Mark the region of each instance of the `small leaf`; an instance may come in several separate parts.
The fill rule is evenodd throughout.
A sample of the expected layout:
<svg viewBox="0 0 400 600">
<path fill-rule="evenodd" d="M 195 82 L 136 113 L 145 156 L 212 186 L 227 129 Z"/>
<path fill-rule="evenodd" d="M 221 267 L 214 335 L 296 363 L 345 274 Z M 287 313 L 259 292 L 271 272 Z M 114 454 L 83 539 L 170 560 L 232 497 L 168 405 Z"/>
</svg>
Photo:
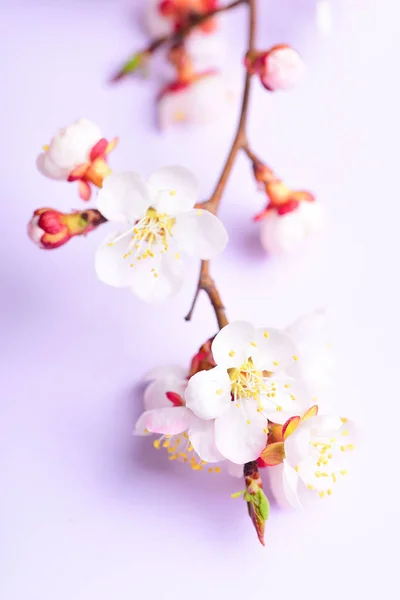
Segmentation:
<svg viewBox="0 0 400 600">
<path fill-rule="evenodd" d="M 249 514 L 257 533 L 258 538 L 261 544 L 265 545 L 264 539 L 265 523 L 269 516 L 269 502 L 262 489 L 260 487 L 255 494 L 246 493 L 245 498 L 248 504 L 248 510 Z"/>
<path fill-rule="evenodd" d="M 282 463 L 285 457 L 284 444 L 283 442 L 274 442 L 276 443 L 269 444 L 260 455 L 266 466 L 275 466 Z"/>
<path fill-rule="evenodd" d="M 111 80 L 115 82 L 128 75 L 133 73 L 143 66 L 146 56 L 143 52 L 139 52 L 134 55 L 127 61 L 124 64 L 117 74 Z"/>
<path fill-rule="evenodd" d="M 297 428 L 301 420 L 302 419 L 298 416 L 294 416 L 289 419 L 284 425 L 282 431 L 283 440 L 285 441 Z"/>
</svg>

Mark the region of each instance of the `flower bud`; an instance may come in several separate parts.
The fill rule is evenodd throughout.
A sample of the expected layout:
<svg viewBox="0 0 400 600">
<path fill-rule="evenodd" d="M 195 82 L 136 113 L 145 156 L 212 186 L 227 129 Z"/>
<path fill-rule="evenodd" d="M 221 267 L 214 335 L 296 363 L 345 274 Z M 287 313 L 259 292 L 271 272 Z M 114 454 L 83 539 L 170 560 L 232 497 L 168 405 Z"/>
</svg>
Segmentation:
<svg viewBox="0 0 400 600">
<path fill-rule="evenodd" d="M 35 211 L 28 225 L 28 235 L 33 242 L 43 249 L 55 249 L 65 244 L 73 237 L 79 235 L 84 235 L 91 231 L 106 220 L 98 210 L 90 210 L 66 214 L 50 208 L 42 208 Z"/>
<path fill-rule="evenodd" d="M 211 349 L 212 343 L 214 338 L 211 338 L 201 346 L 197 354 L 193 357 L 190 368 L 189 377 L 191 377 L 197 373 L 204 370 L 210 370 L 216 366 Z"/>
<path fill-rule="evenodd" d="M 265 88 L 269 91 L 285 90 L 295 86 L 302 75 L 304 70 L 304 64 L 302 59 L 296 50 L 287 45 L 280 44 L 273 47 L 268 51 L 262 52 L 249 52 L 246 57 L 245 62 L 246 67 L 249 73 L 258 75 Z"/>
</svg>

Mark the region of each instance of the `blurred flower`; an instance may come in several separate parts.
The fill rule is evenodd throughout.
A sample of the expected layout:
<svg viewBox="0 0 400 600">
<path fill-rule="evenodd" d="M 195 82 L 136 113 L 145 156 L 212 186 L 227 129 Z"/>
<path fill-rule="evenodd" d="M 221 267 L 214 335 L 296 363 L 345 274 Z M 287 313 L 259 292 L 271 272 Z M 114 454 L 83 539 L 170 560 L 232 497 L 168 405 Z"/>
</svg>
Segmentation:
<svg viewBox="0 0 400 600">
<path fill-rule="evenodd" d="M 154 38 L 168 35 L 185 25 L 193 14 L 201 14 L 216 9 L 219 3 L 218 0 L 148 0 L 145 11 L 146 26 L 150 36 Z M 216 18 L 210 18 L 203 23 L 199 28 L 202 33 L 210 33 L 216 30 Z"/>
<path fill-rule="evenodd" d="M 225 228 L 219 219 L 208 211 L 193 208 L 198 196 L 198 184 L 192 173 L 183 167 L 174 166 L 161 169 L 152 174 L 146 183 L 138 174 L 126 172 L 109 176 L 98 194 L 98 208 L 108 220 L 126 226 L 125 230 L 109 235 L 96 254 L 96 272 L 101 281 L 116 287 L 130 287 L 140 298 L 153 302 L 162 301 L 178 290 L 183 278 L 181 253 L 203 259 L 209 259 L 220 253 L 226 245 L 228 238 Z"/>
<path fill-rule="evenodd" d="M 256 329 L 249 323 L 237 321 L 228 325 L 219 332 L 212 343 L 212 353 L 216 366 L 206 371 L 201 371 L 190 378 L 185 394 L 186 405 L 202 420 L 215 420 L 215 443 L 220 453 L 229 460 L 238 464 L 243 464 L 257 459 L 265 446 L 268 434 L 268 420 L 283 424 L 291 416 L 306 409 L 309 405 L 308 397 L 300 382 L 281 376 L 275 376 L 279 371 L 283 372 L 291 362 L 298 360 L 294 344 L 285 333 L 274 329 Z"/>
<path fill-rule="evenodd" d="M 230 98 L 230 93 L 225 79 L 218 71 L 210 70 L 196 75 L 188 81 L 177 80 L 164 88 L 158 97 L 158 121 L 161 129 L 166 129 L 171 125 L 181 122 L 197 124 L 206 124 L 214 121 L 224 113 Z"/>
<path fill-rule="evenodd" d="M 304 64 L 302 59 L 296 50 L 287 45 L 282 44 L 272 47 L 269 51 L 261 52 L 251 52 L 247 54 L 245 63 L 248 71 L 259 76 L 262 84 L 269 91 L 285 90 L 294 87 L 298 82 L 304 71 Z"/>
<path fill-rule="evenodd" d="M 84 200 L 89 200 L 91 193 L 90 182 L 100 188 L 105 177 L 111 173 L 106 161 L 106 155 L 116 146 L 117 138 L 110 142 L 101 136 L 101 131 L 97 125 L 86 119 L 79 119 L 75 123 L 60 130 L 52 139 L 49 145 L 44 147 L 44 152 L 37 157 L 37 166 L 40 172 L 50 179 L 73 181 L 78 181 L 80 197 Z"/>
<path fill-rule="evenodd" d="M 316 0 L 316 20 L 317 28 L 321 35 L 327 36 L 331 33 L 332 29 L 332 7 L 331 0 Z"/>
<path fill-rule="evenodd" d="M 261 225 L 260 236 L 263 247 L 271 254 L 280 254 L 294 251 L 311 235 L 322 229 L 324 222 L 324 212 L 322 207 L 311 193 L 306 191 L 294 191 L 290 189 L 280 180 L 276 176 L 271 169 L 256 159 L 253 166 L 255 177 L 258 182 L 264 186 L 268 199 L 267 205 L 260 213 L 255 216 L 254 220 L 259 221 Z"/>
<path fill-rule="evenodd" d="M 347 419 L 334 416 L 317 415 L 317 406 L 313 410 L 309 410 L 303 418 L 297 417 L 290 419 L 283 429 L 283 442 L 267 446 L 261 456 L 268 464 L 270 455 L 278 456 L 277 447 L 282 447 L 281 460 L 273 462 L 274 466 L 268 469 L 272 491 L 278 502 L 284 505 L 295 507 L 301 507 L 310 495 L 318 495 L 322 497 L 332 494 L 333 488 L 340 477 L 347 473 L 348 452 L 354 449 L 353 439 L 350 424 Z"/>
<path fill-rule="evenodd" d="M 332 384 L 334 367 L 333 353 L 328 338 L 326 313 L 322 310 L 317 310 L 298 319 L 285 330 L 297 346 L 301 360 L 295 362 L 287 371 L 288 374 L 303 381 L 312 396 L 317 396 L 328 391 Z M 321 404 L 319 397 L 318 399 L 319 404 Z"/>
<path fill-rule="evenodd" d="M 43 249 L 54 249 L 63 245 L 73 237 L 79 235 L 84 235 L 91 231 L 106 220 L 97 210 L 90 210 L 66 214 L 50 208 L 42 208 L 35 211 L 31 220 L 28 225 L 28 235 L 33 242 Z"/>
</svg>

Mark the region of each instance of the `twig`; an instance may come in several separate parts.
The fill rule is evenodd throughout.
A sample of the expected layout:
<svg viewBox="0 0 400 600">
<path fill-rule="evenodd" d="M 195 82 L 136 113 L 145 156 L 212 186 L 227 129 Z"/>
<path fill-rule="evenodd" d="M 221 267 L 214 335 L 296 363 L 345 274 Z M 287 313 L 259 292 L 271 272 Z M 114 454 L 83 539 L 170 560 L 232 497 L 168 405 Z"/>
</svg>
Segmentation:
<svg viewBox="0 0 400 600">
<path fill-rule="evenodd" d="M 241 149 L 247 149 L 247 125 L 252 75 L 248 72 L 246 72 L 239 123 L 236 134 L 227 159 L 216 187 L 210 199 L 201 206 L 216 215 L 217 213 L 221 199 L 230 176 L 238 154 Z M 228 324 L 225 309 L 221 301 L 220 295 L 214 281 L 210 275 L 209 268 L 209 261 L 202 261 L 201 265 L 199 278 L 197 287 L 191 308 L 185 319 L 190 322 L 194 311 L 200 291 L 203 290 L 207 293 L 215 312 L 219 328 L 221 328 Z M 249 8 L 249 31 L 248 52 L 253 51 L 255 46 L 256 27 L 257 21 L 256 0 L 245 0 Z"/>
</svg>

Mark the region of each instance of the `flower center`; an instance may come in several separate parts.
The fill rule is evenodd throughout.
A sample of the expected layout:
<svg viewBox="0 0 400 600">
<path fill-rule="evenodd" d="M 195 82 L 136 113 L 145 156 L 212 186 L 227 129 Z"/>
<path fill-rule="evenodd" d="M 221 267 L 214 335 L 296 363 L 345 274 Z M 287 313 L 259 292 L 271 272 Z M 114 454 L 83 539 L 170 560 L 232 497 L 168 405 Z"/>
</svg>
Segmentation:
<svg viewBox="0 0 400 600">
<path fill-rule="evenodd" d="M 251 398 L 258 400 L 261 393 L 267 391 L 267 386 L 262 371 L 255 369 L 252 359 L 250 358 L 239 368 L 229 368 L 228 372 L 231 382 L 231 389 L 234 401 L 241 398 Z"/>
</svg>

